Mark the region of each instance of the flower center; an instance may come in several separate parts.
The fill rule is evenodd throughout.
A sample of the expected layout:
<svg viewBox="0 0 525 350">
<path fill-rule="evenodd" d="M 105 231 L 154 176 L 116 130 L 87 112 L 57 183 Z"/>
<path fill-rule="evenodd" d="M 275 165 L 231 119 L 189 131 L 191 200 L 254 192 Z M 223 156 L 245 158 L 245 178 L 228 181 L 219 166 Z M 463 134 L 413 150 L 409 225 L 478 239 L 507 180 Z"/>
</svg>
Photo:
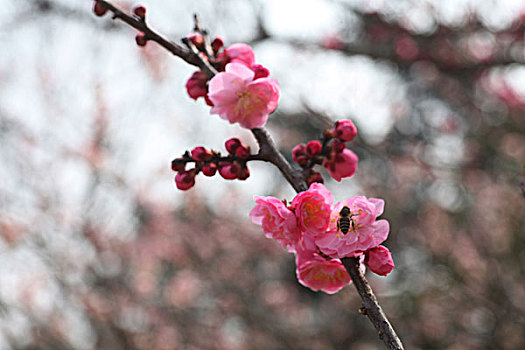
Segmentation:
<svg viewBox="0 0 525 350">
<path fill-rule="evenodd" d="M 259 113 L 265 109 L 265 103 L 262 97 L 255 93 L 251 91 L 242 91 L 237 93 L 238 100 L 234 108 L 237 118 L 245 119 L 250 117 L 254 114 Z"/>
</svg>

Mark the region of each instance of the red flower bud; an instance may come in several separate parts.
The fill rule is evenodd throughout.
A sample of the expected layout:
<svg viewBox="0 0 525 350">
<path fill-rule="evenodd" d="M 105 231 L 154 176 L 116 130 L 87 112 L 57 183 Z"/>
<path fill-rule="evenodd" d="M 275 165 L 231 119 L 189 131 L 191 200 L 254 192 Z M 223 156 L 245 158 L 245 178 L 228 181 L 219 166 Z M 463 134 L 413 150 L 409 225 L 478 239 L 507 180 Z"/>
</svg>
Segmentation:
<svg viewBox="0 0 525 350">
<path fill-rule="evenodd" d="M 313 157 L 317 155 L 321 152 L 322 148 L 322 146 L 320 142 L 316 140 L 312 140 L 314 141 L 309 141 L 306 146 L 306 152 L 308 156 Z"/>
<path fill-rule="evenodd" d="M 204 44 L 204 40 L 203 36 L 199 33 L 196 33 L 189 35 L 188 38 L 197 48 L 202 48 L 202 47 Z"/>
<path fill-rule="evenodd" d="M 335 153 L 340 153 L 345 149 L 345 145 L 344 142 L 343 142 L 338 139 L 334 139 L 331 144 L 332 152 Z M 334 155 L 330 155 L 331 158 Z"/>
<path fill-rule="evenodd" d="M 255 74 L 255 75 L 253 80 L 257 80 L 256 79 L 268 77 L 270 74 L 269 70 L 263 66 L 259 64 L 254 64 L 251 69 Z"/>
<path fill-rule="evenodd" d="M 339 182 L 343 178 L 349 177 L 353 176 L 357 168 L 358 158 L 356 154 L 350 150 L 345 149 L 340 153 L 334 153 L 332 158 L 326 159 L 323 165 L 334 179 Z"/>
<path fill-rule="evenodd" d="M 246 165 L 245 165 L 241 167 L 240 172 L 238 176 L 238 179 L 241 180 L 245 180 L 250 176 L 250 172 Z"/>
<path fill-rule="evenodd" d="M 373 272 L 379 275 L 384 276 L 388 274 L 393 270 L 395 266 L 390 252 L 386 247 L 380 245 L 365 252 L 365 257 L 364 264 Z"/>
<path fill-rule="evenodd" d="M 204 73 L 200 71 L 195 71 L 192 75 L 188 80 L 185 86 L 187 90 L 188 94 L 192 99 L 196 100 L 200 97 L 206 96 L 207 92 L 207 77 Z"/>
<path fill-rule="evenodd" d="M 226 162 L 223 162 L 219 163 L 219 172 L 221 176 L 225 179 L 230 180 L 236 179 L 238 176 L 240 172 L 241 168 L 239 164 L 235 162 L 233 163 Z"/>
<path fill-rule="evenodd" d="M 196 169 L 191 169 L 191 170 L 179 172 L 175 177 L 175 181 L 176 185 L 179 190 L 187 190 L 194 186 L 195 185 L 195 181 Z"/>
<path fill-rule="evenodd" d="M 171 166 L 173 171 L 180 172 L 185 170 L 186 161 L 185 163 L 184 159 L 178 158 L 177 158 L 172 161 L 172 165 Z"/>
<path fill-rule="evenodd" d="M 335 129 L 334 133 L 336 137 L 343 141 L 350 141 L 356 136 L 357 132 L 357 130 L 354 124 L 351 120 L 340 120 L 335 123 Z"/>
<path fill-rule="evenodd" d="M 202 173 L 206 176 L 214 176 L 217 170 L 217 165 L 214 163 L 208 163 L 204 165 L 203 164 L 201 171 L 202 169 Z"/>
<path fill-rule="evenodd" d="M 211 46 L 212 48 L 214 53 L 218 53 L 218 52 L 224 45 L 224 43 L 222 39 L 223 38 L 217 37 L 212 41 Z"/>
<path fill-rule="evenodd" d="M 208 150 L 201 146 L 197 147 L 196 147 L 191 151 L 191 155 L 194 160 L 199 161 L 207 161 L 211 159 L 212 155 L 212 153 Z"/>
<path fill-rule="evenodd" d="M 234 154 L 237 148 L 241 146 L 243 146 L 242 145 L 241 141 L 237 138 L 229 138 L 225 143 L 225 147 L 227 151 L 231 154 Z"/>
<path fill-rule="evenodd" d="M 138 5 L 140 6 L 136 6 L 133 10 L 133 12 L 135 15 L 143 20 L 145 19 L 146 12 L 146 8 L 144 6 Z"/>
<path fill-rule="evenodd" d="M 241 159 L 246 159 L 248 158 L 250 154 L 249 149 L 241 145 L 242 146 L 237 147 L 235 151 L 235 156 Z"/>
<path fill-rule="evenodd" d="M 293 148 L 292 153 L 293 158 L 294 162 L 298 164 L 302 167 L 305 167 L 307 164 L 309 159 L 308 158 L 306 152 L 306 146 L 303 144 L 299 144 Z"/>
<path fill-rule="evenodd" d="M 105 15 L 106 14 L 108 10 L 105 5 L 97 1 L 95 1 L 93 9 L 95 15 L 100 17 Z"/>
<path fill-rule="evenodd" d="M 308 188 L 312 183 L 316 182 L 320 183 L 324 183 L 324 181 L 320 173 L 319 173 L 315 171 L 311 171 L 307 181 Z"/>
<path fill-rule="evenodd" d="M 143 33 L 138 33 L 135 38 L 137 45 L 143 47 L 147 44 L 147 40 L 145 34 Z"/>
</svg>

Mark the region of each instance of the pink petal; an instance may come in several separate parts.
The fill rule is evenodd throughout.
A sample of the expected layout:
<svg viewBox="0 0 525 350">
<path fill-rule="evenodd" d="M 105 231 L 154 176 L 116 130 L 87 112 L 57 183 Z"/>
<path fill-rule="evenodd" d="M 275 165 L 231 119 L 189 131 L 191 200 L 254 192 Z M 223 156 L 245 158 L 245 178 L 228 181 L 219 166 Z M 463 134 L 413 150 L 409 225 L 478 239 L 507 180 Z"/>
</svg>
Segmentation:
<svg viewBox="0 0 525 350">
<path fill-rule="evenodd" d="M 230 63 L 226 65 L 225 72 L 233 74 L 237 77 L 243 80 L 244 83 L 247 84 L 252 81 L 255 75 L 255 73 L 250 69 L 246 66 L 240 63 Z"/>
</svg>

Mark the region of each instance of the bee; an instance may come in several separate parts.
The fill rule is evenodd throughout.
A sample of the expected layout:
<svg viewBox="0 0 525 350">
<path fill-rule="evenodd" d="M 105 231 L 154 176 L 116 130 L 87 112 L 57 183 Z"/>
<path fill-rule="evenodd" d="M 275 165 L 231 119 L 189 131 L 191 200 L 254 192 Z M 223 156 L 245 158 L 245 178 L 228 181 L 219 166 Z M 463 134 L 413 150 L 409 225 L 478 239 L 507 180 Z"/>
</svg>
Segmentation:
<svg viewBox="0 0 525 350">
<path fill-rule="evenodd" d="M 351 219 L 354 214 L 351 214 L 351 212 L 348 206 L 344 206 L 339 213 L 339 216 L 337 220 L 337 229 L 344 234 L 347 234 L 350 228 L 350 227 L 354 228 L 354 223 L 352 219 Z"/>
</svg>

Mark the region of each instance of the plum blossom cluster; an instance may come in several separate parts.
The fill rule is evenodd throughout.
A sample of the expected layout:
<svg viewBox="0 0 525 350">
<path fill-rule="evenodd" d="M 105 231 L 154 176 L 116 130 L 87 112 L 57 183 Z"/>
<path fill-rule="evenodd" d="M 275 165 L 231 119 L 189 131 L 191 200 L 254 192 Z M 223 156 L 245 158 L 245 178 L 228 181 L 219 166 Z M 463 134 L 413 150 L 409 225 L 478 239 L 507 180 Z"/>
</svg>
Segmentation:
<svg viewBox="0 0 525 350">
<path fill-rule="evenodd" d="M 176 172 L 175 181 L 176 185 L 179 190 L 187 190 L 191 188 L 195 185 L 195 178 L 197 174 L 201 173 L 209 177 L 213 176 L 218 172 L 223 179 L 232 180 L 236 179 L 241 180 L 246 180 L 250 174 L 247 163 L 251 156 L 249 147 L 242 144 L 240 140 L 236 138 L 230 138 L 225 143 L 225 147 L 229 155 L 224 157 L 217 151 L 207 149 L 201 146 L 195 148 L 190 152 L 186 152 L 183 156 L 172 161 L 172 170 Z M 190 169 L 186 169 L 188 163 L 194 163 L 194 167 Z"/>
<path fill-rule="evenodd" d="M 352 282 L 341 260 L 346 257 L 357 257 L 361 263 L 361 269 L 367 268 L 380 275 L 385 275 L 393 271 L 394 265 L 390 251 L 380 244 L 388 238 L 389 226 L 388 221 L 377 218 L 383 213 L 384 200 L 356 196 L 334 204 L 334 196 L 324 185 L 321 174 L 312 168 L 317 165 L 322 165 L 336 181 L 353 176 L 357 168 L 358 156 L 347 148 L 345 143 L 355 138 L 357 131 L 351 120 L 336 121 L 334 128 L 325 131 L 322 141 L 315 140 L 296 146 L 293 150 L 293 159 L 303 170 L 309 189 L 298 194 L 289 205 L 273 197 L 255 196 L 256 206 L 249 212 L 253 223 L 261 225 L 267 237 L 274 239 L 296 256 L 297 276 L 300 283 L 314 290 L 333 294 Z M 252 129 L 263 127 L 269 116 L 277 107 L 280 95 L 280 87 L 276 80 L 269 77 L 269 70 L 256 62 L 253 50 L 247 44 L 234 44 L 225 48 L 222 39 L 217 37 L 210 41 L 196 23 L 196 32 L 183 40 L 190 50 L 211 67 L 208 72 L 197 71 L 187 80 L 186 87 L 189 96 L 196 100 L 202 97 L 211 108 L 210 112 L 231 123 L 238 123 L 241 127 Z M 223 156 L 218 152 L 199 146 L 172 161 L 172 170 L 176 172 L 175 181 L 178 190 L 188 190 L 194 186 L 196 175 L 214 176 L 217 172 L 225 179 L 246 180 L 250 174 L 246 163 L 251 160 L 265 160 L 257 155 L 251 155 L 249 148 L 236 138 L 231 138 L 224 144 L 229 155 Z M 133 18 L 147 34 L 141 32 L 135 37 L 138 46 L 145 46 L 149 40 L 155 40 L 155 36 L 146 25 L 146 7 L 138 6 L 133 9 Z M 94 10 L 96 15 L 103 16 L 108 10 L 104 2 L 95 1 Z"/>
<path fill-rule="evenodd" d="M 297 267 L 296 272 L 299 283 L 316 291 L 320 290 L 330 294 L 335 293 L 352 282 L 341 260 L 346 257 L 359 257 L 362 269 L 367 267 L 374 273 L 384 276 L 393 271 L 394 265 L 390 251 L 380 244 L 387 239 L 389 231 L 389 222 L 378 218 L 383 212 L 385 202 L 381 199 L 355 196 L 334 204 L 334 196 L 322 183 L 312 183 L 308 190 L 298 194 L 289 205 L 274 197 L 265 197 L 255 196 L 255 206 L 250 213 L 251 221 L 261 226 L 267 237 L 277 241 L 290 252 L 295 254 Z M 348 207 L 348 229 L 346 233 L 341 230 L 342 210 Z"/>
<path fill-rule="evenodd" d="M 269 115 L 276 109 L 280 95 L 280 87 L 276 80 L 269 77 L 270 71 L 263 66 L 255 63 L 255 56 L 250 46 L 242 43 L 232 45 L 221 51 L 223 44 L 222 38 L 215 38 L 212 43 L 213 57 L 210 57 L 210 63 L 220 72 L 208 82 L 207 76 L 201 71 L 194 72 L 187 82 L 186 87 L 189 96 L 196 100 L 202 96 L 208 105 L 212 107 L 210 113 L 219 115 L 223 119 L 249 129 L 261 127 L 265 125 Z M 198 48 L 202 48 L 203 43 L 202 34 L 193 34 L 190 39 Z"/>
<path fill-rule="evenodd" d="M 306 144 L 300 144 L 294 147 L 292 152 L 294 162 L 303 168 L 309 185 L 315 182 L 323 183 L 323 179 L 320 173 L 312 169 L 314 165 L 322 165 L 337 182 L 344 178 L 353 176 L 357 168 L 358 156 L 352 151 L 346 148 L 345 142 L 353 140 L 357 133 L 357 129 L 352 121 L 345 119 L 336 122 L 334 128 L 325 131 L 322 142 L 315 140 L 310 141 Z"/>
</svg>

